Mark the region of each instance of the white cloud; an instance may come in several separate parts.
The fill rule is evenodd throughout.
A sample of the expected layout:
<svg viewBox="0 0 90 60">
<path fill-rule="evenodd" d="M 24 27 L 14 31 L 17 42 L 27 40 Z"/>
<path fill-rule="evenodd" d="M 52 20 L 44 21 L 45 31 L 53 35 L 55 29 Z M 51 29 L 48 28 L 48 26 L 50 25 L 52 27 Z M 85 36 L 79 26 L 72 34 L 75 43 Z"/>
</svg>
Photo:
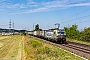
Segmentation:
<svg viewBox="0 0 90 60">
<path fill-rule="evenodd" d="M 56 8 L 60 7 L 64 7 L 66 5 L 65 1 L 68 1 L 66 0 L 64 1 L 56 1 L 43 3 L 44 6 L 50 8 L 55 8 L 58 7 Z"/>
<path fill-rule="evenodd" d="M 78 6 L 90 6 L 90 3 L 79 3 L 81 4 L 77 4 L 67 5 L 71 7 Z"/>
<path fill-rule="evenodd" d="M 21 13 L 28 13 L 41 12 L 53 10 L 65 8 L 75 7 L 80 6 L 78 7 L 83 6 L 90 6 L 90 2 L 88 2 L 84 0 L 55 0 L 47 2 L 43 2 L 43 1 L 40 3 L 36 2 L 32 0 L 27 0 L 27 3 L 18 3 L 14 4 L 12 3 L 8 3 L 4 2 L 5 0 L 0 0 L 0 2 L 3 2 L 2 5 L 1 4 L 0 8 L 7 9 L 7 8 L 10 9 L 19 9 L 17 10 Z M 17 12 L 16 10 L 15 12 Z M 25 10 L 22 10 L 23 9 Z"/>
<path fill-rule="evenodd" d="M 2 3 L 2 6 L 1 4 L 0 8 L 7 9 L 7 8 L 10 9 L 17 9 L 15 8 L 19 9 L 22 8 L 20 9 L 24 8 L 28 8 L 23 4 L 16 4 L 6 3 L 8 4 Z"/>
<path fill-rule="evenodd" d="M 19 12 L 17 13 L 12 13 L 14 14 L 18 14 L 29 13 L 41 12 L 48 10 L 48 8 L 38 8 L 36 9 L 28 10 Z"/>
<path fill-rule="evenodd" d="M 32 0 L 27 0 L 28 2 L 28 4 L 32 4 L 33 5 L 37 4 L 37 2 L 35 2 Z"/>
</svg>

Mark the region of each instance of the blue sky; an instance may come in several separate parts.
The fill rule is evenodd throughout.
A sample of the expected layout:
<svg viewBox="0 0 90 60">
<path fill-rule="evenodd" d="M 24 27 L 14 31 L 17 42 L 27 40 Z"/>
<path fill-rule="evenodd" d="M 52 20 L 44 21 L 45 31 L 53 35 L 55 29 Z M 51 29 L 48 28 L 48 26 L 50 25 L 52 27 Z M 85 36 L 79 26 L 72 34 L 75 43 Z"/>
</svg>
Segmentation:
<svg viewBox="0 0 90 60">
<path fill-rule="evenodd" d="M 69 27 L 70 26 L 73 24 L 78 24 L 79 29 L 83 29 L 85 27 L 89 27 L 90 25 L 90 0 L 0 0 L 0 28 L 8 28 L 9 26 L 9 22 L 11 18 L 12 23 L 14 20 L 15 25 L 15 29 L 23 29 L 32 30 L 33 28 L 33 22 L 35 26 L 35 24 L 38 24 L 40 25 L 40 28 L 45 29 L 53 28 L 55 27 L 54 25 L 55 23 L 59 23 L 61 24 L 61 28 L 63 28 L 65 26 Z"/>
</svg>

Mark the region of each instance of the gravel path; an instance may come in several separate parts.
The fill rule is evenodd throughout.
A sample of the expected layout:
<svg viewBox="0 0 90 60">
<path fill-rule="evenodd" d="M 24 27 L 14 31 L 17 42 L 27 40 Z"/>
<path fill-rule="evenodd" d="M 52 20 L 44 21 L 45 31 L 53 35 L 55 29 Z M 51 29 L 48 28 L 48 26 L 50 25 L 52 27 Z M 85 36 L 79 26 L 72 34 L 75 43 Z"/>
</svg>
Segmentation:
<svg viewBox="0 0 90 60">
<path fill-rule="evenodd" d="M 24 49 L 24 35 L 22 39 L 19 43 L 19 46 L 17 58 L 16 60 L 25 60 L 25 56 Z"/>
</svg>

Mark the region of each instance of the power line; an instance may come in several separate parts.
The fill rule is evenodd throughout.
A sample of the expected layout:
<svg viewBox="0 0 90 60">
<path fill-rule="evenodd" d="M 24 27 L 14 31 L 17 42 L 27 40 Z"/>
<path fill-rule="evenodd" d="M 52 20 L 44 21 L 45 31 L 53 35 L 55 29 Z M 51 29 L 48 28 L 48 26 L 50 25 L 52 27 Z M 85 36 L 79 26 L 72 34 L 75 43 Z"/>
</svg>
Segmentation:
<svg viewBox="0 0 90 60">
<path fill-rule="evenodd" d="M 90 20 L 86 21 L 78 22 L 75 24 L 81 23 L 90 22 Z"/>
<path fill-rule="evenodd" d="M 74 16 L 77 15 L 81 14 L 90 10 L 90 9 L 86 9 L 88 10 L 85 10 L 81 12 L 75 14 L 62 19 L 63 20 Z"/>
<path fill-rule="evenodd" d="M 6 25 L 0 25 L 1 26 L 8 26 Z"/>
<path fill-rule="evenodd" d="M 11 33 L 11 20 L 10 18 L 9 27 L 9 33 Z"/>
<path fill-rule="evenodd" d="M 90 22 L 90 20 L 86 20 L 88 21 L 84 21 L 75 23 L 76 24 L 82 24 L 80 23 Z M 68 25 L 70 24 L 66 25 L 66 26 L 70 26 Z"/>
<path fill-rule="evenodd" d="M 81 14 L 90 10 L 90 9 L 86 9 L 88 10 L 85 10 L 81 12 L 75 14 L 62 19 L 63 20 L 67 18 L 69 18 L 73 16 Z M 67 21 L 61 22 L 63 23 L 75 20 L 83 18 L 89 17 L 90 15 L 85 15 L 87 16 L 80 17 L 73 19 Z M 47 26 L 51 28 L 51 27 L 47 25 Z"/>
<path fill-rule="evenodd" d="M 13 22 L 13 30 L 14 28 L 14 20 Z"/>
<path fill-rule="evenodd" d="M 49 25 L 46 26 L 50 29 L 52 29 L 54 28 Z"/>
<path fill-rule="evenodd" d="M 73 19 L 67 21 L 61 22 L 63 23 L 75 20 L 85 18 L 90 16 L 90 15 L 85 15 L 87 16 L 84 16 Z"/>
<path fill-rule="evenodd" d="M 14 20 L 13 22 L 13 35 L 14 33 Z"/>
</svg>

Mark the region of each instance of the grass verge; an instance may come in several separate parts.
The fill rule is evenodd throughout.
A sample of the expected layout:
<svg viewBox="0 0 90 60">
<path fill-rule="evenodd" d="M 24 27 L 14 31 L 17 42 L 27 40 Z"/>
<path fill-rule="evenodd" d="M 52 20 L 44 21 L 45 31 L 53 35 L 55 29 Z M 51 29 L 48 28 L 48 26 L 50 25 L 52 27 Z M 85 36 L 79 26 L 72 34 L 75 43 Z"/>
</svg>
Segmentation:
<svg viewBox="0 0 90 60">
<path fill-rule="evenodd" d="M 68 41 L 79 43 L 83 44 L 90 45 L 90 42 L 87 42 L 79 40 L 71 39 L 67 38 L 67 42 Z"/>
<path fill-rule="evenodd" d="M 83 59 L 78 57 L 74 55 L 64 51 L 63 49 L 58 49 L 60 48 L 56 47 L 55 46 L 48 43 L 46 43 L 36 38 L 29 36 L 31 37 L 27 36 L 25 38 L 25 48 L 24 48 L 26 55 L 26 60 L 83 60 Z"/>
</svg>

